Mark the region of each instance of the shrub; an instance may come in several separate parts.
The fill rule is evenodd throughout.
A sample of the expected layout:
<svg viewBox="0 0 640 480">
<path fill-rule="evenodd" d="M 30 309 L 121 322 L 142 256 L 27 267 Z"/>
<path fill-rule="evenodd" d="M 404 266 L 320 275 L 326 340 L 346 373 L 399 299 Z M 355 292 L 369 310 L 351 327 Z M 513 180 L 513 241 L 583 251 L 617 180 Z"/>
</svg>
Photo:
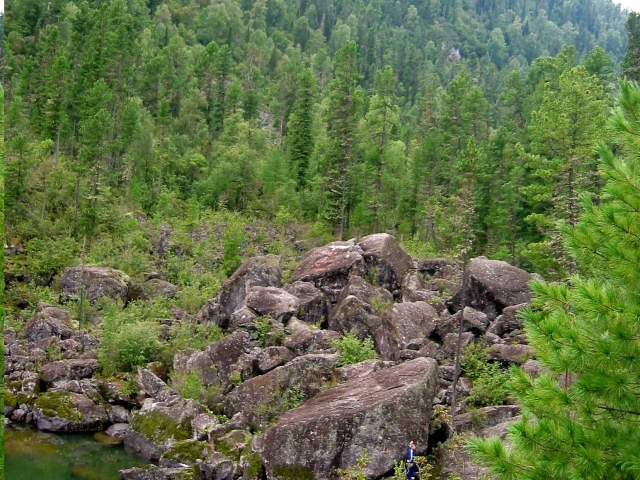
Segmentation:
<svg viewBox="0 0 640 480">
<path fill-rule="evenodd" d="M 306 399 L 306 395 L 300 386 L 295 386 L 288 389 L 285 393 L 285 398 L 284 407 L 286 410 L 290 410 L 299 406 Z"/>
<path fill-rule="evenodd" d="M 492 405 L 502 405 L 507 398 L 509 376 L 508 372 L 501 368 L 499 364 L 489 362 L 489 356 L 485 349 L 479 344 L 470 344 L 463 353 L 461 360 L 461 368 L 473 382 L 473 385 L 468 399 L 470 405 L 477 407 Z"/>
<path fill-rule="evenodd" d="M 223 399 L 222 390 L 219 386 L 205 386 L 202 380 L 196 372 L 192 371 L 188 374 L 182 373 L 173 373 L 171 377 L 171 384 L 173 389 L 181 392 L 181 396 L 186 399 L 192 399 L 211 409 L 217 408 Z"/>
<path fill-rule="evenodd" d="M 134 303 L 130 310 L 119 310 L 115 303 L 109 302 L 104 310 L 102 339 L 100 345 L 98 358 L 104 375 L 110 375 L 122 371 L 132 371 L 136 366 L 143 365 L 155 360 L 161 346 L 158 339 L 159 331 L 159 325 L 147 317 L 154 308 L 147 309 L 144 314 L 140 312 L 141 306 Z M 136 318 L 140 318 L 139 322 Z"/>
<path fill-rule="evenodd" d="M 359 363 L 366 360 L 378 358 L 378 356 L 374 349 L 373 341 L 369 338 L 365 339 L 361 341 L 354 333 L 347 333 L 335 342 L 335 347 L 340 355 L 337 365 L 341 366 Z"/>
<path fill-rule="evenodd" d="M 254 322 L 254 331 L 252 335 L 252 339 L 258 341 L 261 347 L 264 347 L 267 334 L 271 331 L 271 322 L 269 317 L 258 317 Z"/>
<path fill-rule="evenodd" d="M 346 469 L 337 469 L 337 473 L 340 479 L 341 480 L 366 480 L 367 477 L 364 470 L 368 464 L 371 460 L 371 458 L 366 449 L 365 449 L 361 455 L 357 460 L 356 465 Z"/>
<path fill-rule="evenodd" d="M 230 276 L 241 264 L 240 252 L 244 239 L 244 232 L 241 225 L 237 223 L 230 223 L 225 230 L 223 241 L 223 247 L 224 249 L 222 263 L 222 269 L 225 275 Z"/>
</svg>

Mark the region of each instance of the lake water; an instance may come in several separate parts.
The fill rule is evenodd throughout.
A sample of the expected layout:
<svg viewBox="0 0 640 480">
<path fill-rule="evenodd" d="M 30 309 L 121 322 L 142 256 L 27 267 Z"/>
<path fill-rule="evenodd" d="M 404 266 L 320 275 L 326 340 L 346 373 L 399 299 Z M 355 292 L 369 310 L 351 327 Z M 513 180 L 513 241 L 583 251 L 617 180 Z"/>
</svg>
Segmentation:
<svg viewBox="0 0 640 480">
<path fill-rule="evenodd" d="M 9 480 L 120 480 L 119 470 L 147 464 L 143 459 L 126 451 L 123 446 L 104 445 L 95 441 L 92 434 L 66 434 L 60 435 L 41 432 L 33 429 L 20 429 L 6 428 L 5 433 L 5 478 Z"/>
</svg>

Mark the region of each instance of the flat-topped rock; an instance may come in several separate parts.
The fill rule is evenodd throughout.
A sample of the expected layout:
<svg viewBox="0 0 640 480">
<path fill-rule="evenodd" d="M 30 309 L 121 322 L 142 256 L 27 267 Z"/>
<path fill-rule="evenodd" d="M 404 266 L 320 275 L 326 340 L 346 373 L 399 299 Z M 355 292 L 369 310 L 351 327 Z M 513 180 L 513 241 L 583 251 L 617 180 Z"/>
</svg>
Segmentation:
<svg viewBox="0 0 640 480">
<path fill-rule="evenodd" d="M 470 260 L 468 267 L 469 284 L 467 290 L 467 298 L 466 305 L 487 314 L 490 320 L 494 320 L 507 307 L 530 302 L 531 294 L 528 284 L 535 277 L 527 272 L 502 261 L 490 260 L 484 257 L 478 257 Z M 450 302 L 454 310 L 459 310 L 462 302 L 462 290 L 460 289 Z"/>
<path fill-rule="evenodd" d="M 262 456 L 268 479 L 283 480 L 294 472 L 303 472 L 305 478 L 327 480 L 335 478 L 335 469 L 352 467 L 365 449 L 372 458 L 365 470 L 367 478 L 379 477 L 393 468 L 395 459 L 402 458 L 407 440 L 414 439 L 419 446 L 425 448 L 428 441 L 432 402 L 436 390 L 438 365 L 434 359 L 419 358 L 393 367 L 375 372 L 363 377 L 357 377 L 336 387 L 324 391 L 280 417 L 274 426 L 265 432 Z"/>
<path fill-rule="evenodd" d="M 289 293 L 285 290 L 275 287 L 267 287 L 253 286 L 249 288 L 246 303 L 247 307 L 251 308 L 258 314 L 264 316 L 269 316 L 274 319 L 285 322 L 290 318 L 297 313 L 300 303 L 298 298 Z"/>
<path fill-rule="evenodd" d="M 117 301 L 126 302 L 131 284 L 131 280 L 124 272 L 108 267 L 86 266 L 81 266 L 66 268 L 61 275 L 59 283 L 62 292 L 66 297 L 75 299 L 79 298 L 80 292 L 84 287 L 86 298 L 88 301 L 93 303 L 100 298 L 105 296 Z"/>
</svg>

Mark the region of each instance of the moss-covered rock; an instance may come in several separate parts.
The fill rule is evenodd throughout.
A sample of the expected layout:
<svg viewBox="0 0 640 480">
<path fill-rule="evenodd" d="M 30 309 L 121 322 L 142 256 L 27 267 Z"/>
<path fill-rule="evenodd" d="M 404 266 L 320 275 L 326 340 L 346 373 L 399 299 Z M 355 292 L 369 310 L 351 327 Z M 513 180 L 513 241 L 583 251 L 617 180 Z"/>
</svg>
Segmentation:
<svg viewBox="0 0 640 480">
<path fill-rule="evenodd" d="M 174 419 L 158 411 L 149 411 L 151 412 L 138 413 L 134 414 L 131 423 L 132 429 L 142 434 L 150 440 L 160 444 L 165 444 L 169 439 L 182 440 L 186 440 L 191 438 L 191 427 L 188 421 L 180 423 Z"/>
<path fill-rule="evenodd" d="M 8 390 L 5 390 L 4 392 L 3 399 L 5 408 L 6 407 L 12 408 L 16 408 L 18 404 L 17 402 L 17 398 L 15 394 Z"/>
<path fill-rule="evenodd" d="M 261 459 L 258 453 L 250 451 L 250 449 L 246 449 L 243 453 L 240 459 L 240 464 L 243 470 L 243 479 L 248 480 L 258 480 L 262 479 L 263 473 L 263 469 Z"/>
<path fill-rule="evenodd" d="M 46 392 L 37 399 L 35 404 L 46 417 L 57 417 L 79 423 L 82 419 L 82 415 L 78 410 L 70 394 L 66 392 Z"/>
<path fill-rule="evenodd" d="M 108 422 L 108 415 L 103 404 L 92 400 L 84 394 L 62 391 L 51 391 L 43 394 L 36 400 L 34 412 L 36 425 L 39 430 L 54 432 L 94 432 L 103 430 Z"/>
<path fill-rule="evenodd" d="M 161 462 L 164 461 L 174 460 L 186 464 L 192 464 L 199 460 L 205 460 L 211 453 L 212 449 L 210 444 L 204 441 L 184 440 L 176 443 L 169 448 L 161 457 Z"/>
</svg>

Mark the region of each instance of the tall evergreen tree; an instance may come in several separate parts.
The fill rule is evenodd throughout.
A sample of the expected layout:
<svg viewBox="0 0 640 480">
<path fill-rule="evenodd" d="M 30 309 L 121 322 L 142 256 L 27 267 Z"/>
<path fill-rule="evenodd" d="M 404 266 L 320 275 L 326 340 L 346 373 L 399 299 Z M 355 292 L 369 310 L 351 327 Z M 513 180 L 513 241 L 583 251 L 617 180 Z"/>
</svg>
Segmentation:
<svg viewBox="0 0 640 480">
<path fill-rule="evenodd" d="M 632 11 L 629 15 L 626 25 L 628 40 L 626 53 L 622 63 L 622 73 L 629 79 L 635 81 L 640 81 L 640 14 Z"/>
<path fill-rule="evenodd" d="M 392 68 L 388 66 L 376 73 L 376 92 L 370 102 L 370 108 L 365 120 L 365 140 L 368 160 L 374 171 L 374 195 L 372 207 L 373 213 L 373 220 L 372 233 L 376 233 L 378 229 L 378 221 L 381 208 L 380 197 L 387 144 L 392 137 L 394 128 L 398 123 L 398 110 L 394 93 L 396 81 Z"/>
<path fill-rule="evenodd" d="M 557 223 L 561 221 L 575 227 L 580 209 L 578 198 L 585 191 L 597 196 L 600 185 L 595 166 L 594 147 L 602 135 L 605 120 L 606 106 L 603 96 L 603 88 L 596 77 L 588 74 L 584 66 L 578 66 L 560 75 L 558 91 L 547 87 L 541 106 L 533 115 L 529 127 L 532 155 L 527 160 L 535 180 L 523 190 L 531 199 L 533 211 L 526 220 L 536 226 L 546 237 L 538 244 L 545 256 L 553 256 L 565 270 L 572 272 L 574 263 L 563 254 L 560 238 L 554 233 Z M 548 275 L 553 272 L 541 272 Z"/>
<path fill-rule="evenodd" d="M 296 91 L 296 99 L 288 127 L 287 146 L 288 156 L 296 176 L 297 188 L 301 189 L 305 188 L 309 160 L 315 148 L 313 126 L 317 92 L 317 82 L 310 68 L 305 68 L 298 76 L 298 87 Z"/>
<path fill-rule="evenodd" d="M 520 370 L 515 370 L 510 388 L 522 407 L 522 418 L 509 427 L 509 447 L 496 438 L 472 441 L 471 446 L 478 460 L 487 465 L 498 480 L 517 479 L 637 479 L 640 475 L 640 340 L 638 336 L 640 309 L 640 151 L 636 137 L 640 134 L 640 88 L 635 84 L 623 82 L 617 110 L 609 123 L 621 155 L 616 158 L 605 145 L 599 148 L 602 167 L 607 180 L 604 201 L 598 207 L 588 195 L 583 197 L 584 212 L 575 228 L 565 227 L 566 245 L 586 274 L 582 276 L 574 275 L 568 284 L 534 282 L 532 307 L 523 314 L 528 341 L 535 349 L 537 360 L 543 365 L 545 373 L 534 379 Z"/>
<path fill-rule="evenodd" d="M 334 59 L 335 69 L 335 77 L 329 88 L 328 108 L 326 117 L 328 141 L 327 153 L 329 192 L 331 198 L 330 215 L 337 223 L 338 236 L 339 240 L 343 239 L 347 211 L 348 183 L 349 170 L 353 161 L 353 147 L 355 140 L 359 109 L 362 102 L 362 93 L 357 84 L 359 77 L 356 64 L 356 42 L 348 41 L 341 49 L 337 51 Z"/>
</svg>

